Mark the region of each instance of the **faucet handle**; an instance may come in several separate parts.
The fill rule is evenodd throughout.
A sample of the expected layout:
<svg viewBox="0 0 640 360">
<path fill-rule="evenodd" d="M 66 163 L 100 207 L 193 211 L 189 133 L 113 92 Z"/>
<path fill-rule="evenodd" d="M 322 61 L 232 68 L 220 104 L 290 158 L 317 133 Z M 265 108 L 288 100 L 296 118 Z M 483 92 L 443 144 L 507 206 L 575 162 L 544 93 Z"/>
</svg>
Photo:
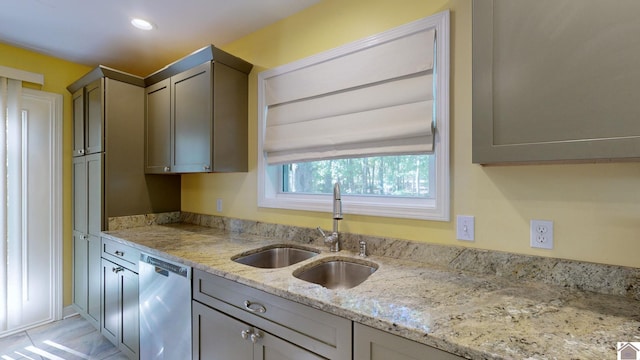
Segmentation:
<svg viewBox="0 0 640 360">
<path fill-rule="evenodd" d="M 319 225 L 317 228 L 317 229 L 321 234 L 323 238 L 326 238 L 327 237 L 325 233 Z"/>
</svg>

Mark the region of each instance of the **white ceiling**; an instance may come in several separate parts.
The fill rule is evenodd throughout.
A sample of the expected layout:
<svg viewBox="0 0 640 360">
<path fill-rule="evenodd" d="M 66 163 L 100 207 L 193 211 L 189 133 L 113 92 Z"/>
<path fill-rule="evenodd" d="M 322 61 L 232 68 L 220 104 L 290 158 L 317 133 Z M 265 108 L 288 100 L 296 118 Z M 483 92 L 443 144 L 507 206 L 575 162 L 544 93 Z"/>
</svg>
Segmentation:
<svg viewBox="0 0 640 360">
<path fill-rule="evenodd" d="M 100 64 L 144 76 L 208 44 L 213 44 L 220 47 L 319 2 L 319 0 L 94 0 L 3 0 L 0 4 L 0 41 L 9 44 L 93 67 Z M 142 31 L 129 24 L 132 17 L 141 17 L 154 23 L 158 28 L 151 31 Z"/>
</svg>

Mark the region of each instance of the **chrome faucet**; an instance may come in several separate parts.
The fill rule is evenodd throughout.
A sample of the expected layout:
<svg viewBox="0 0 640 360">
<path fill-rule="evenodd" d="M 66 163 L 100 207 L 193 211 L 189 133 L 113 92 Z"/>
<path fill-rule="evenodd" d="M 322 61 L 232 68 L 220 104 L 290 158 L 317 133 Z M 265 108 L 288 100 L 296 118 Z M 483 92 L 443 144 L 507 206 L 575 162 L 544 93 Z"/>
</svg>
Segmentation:
<svg viewBox="0 0 640 360">
<path fill-rule="evenodd" d="M 334 186 L 333 193 L 333 212 L 332 216 L 333 220 L 333 231 L 331 235 L 327 236 L 323 230 L 318 226 L 317 228 L 322 235 L 324 239 L 325 244 L 329 245 L 330 252 L 336 252 L 340 251 L 340 244 L 338 230 L 338 221 L 343 219 L 342 210 L 341 198 L 341 194 L 339 182 L 336 182 Z"/>
</svg>

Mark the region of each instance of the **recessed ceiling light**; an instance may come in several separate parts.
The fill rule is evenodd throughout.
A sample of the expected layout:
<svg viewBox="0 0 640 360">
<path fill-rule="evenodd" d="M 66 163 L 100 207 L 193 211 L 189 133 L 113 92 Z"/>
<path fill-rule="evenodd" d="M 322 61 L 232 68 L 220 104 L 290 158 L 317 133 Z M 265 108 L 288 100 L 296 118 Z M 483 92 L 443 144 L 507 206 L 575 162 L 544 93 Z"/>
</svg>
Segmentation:
<svg viewBox="0 0 640 360">
<path fill-rule="evenodd" d="M 135 27 L 139 29 L 146 30 L 152 30 L 155 26 L 151 23 L 150 22 L 143 19 L 138 18 L 134 18 L 131 20 L 131 24 Z"/>
</svg>

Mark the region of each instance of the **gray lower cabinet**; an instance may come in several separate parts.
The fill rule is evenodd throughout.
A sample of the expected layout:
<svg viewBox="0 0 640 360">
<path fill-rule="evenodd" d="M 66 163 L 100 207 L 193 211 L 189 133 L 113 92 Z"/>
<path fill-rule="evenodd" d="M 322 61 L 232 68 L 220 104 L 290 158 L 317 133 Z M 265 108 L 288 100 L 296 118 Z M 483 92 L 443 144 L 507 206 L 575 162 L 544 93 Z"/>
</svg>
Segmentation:
<svg viewBox="0 0 640 360">
<path fill-rule="evenodd" d="M 73 302 L 75 307 L 80 314 L 96 327 L 99 327 L 100 319 L 100 232 L 102 228 L 102 211 L 103 203 L 102 170 L 103 156 L 100 152 L 92 155 L 73 157 L 73 286 Z"/>
<path fill-rule="evenodd" d="M 415 342 L 386 332 L 363 325 L 358 323 L 354 323 L 354 360 L 457 360 L 464 359 L 457 356 L 426 345 Z"/>
<path fill-rule="evenodd" d="M 137 260 L 140 256 L 138 251 L 130 247 L 102 238 L 102 259 L 101 263 L 102 285 L 102 320 L 101 333 L 128 357 L 135 360 L 139 358 L 139 293 Z"/>
<path fill-rule="evenodd" d="M 193 301 L 192 309 L 193 315 L 194 337 L 194 359 L 209 360 L 225 360 L 229 359 L 246 360 L 319 360 L 325 358 L 290 343 L 260 329 L 240 321 L 197 302 Z"/>
<path fill-rule="evenodd" d="M 194 269 L 193 278 L 193 303 L 192 307 L 193 325 L 193 359 L 337 359 L 344 360 L 352 358 L 352 336 L 351 321 L 217 276 Z"/>
</svg>

